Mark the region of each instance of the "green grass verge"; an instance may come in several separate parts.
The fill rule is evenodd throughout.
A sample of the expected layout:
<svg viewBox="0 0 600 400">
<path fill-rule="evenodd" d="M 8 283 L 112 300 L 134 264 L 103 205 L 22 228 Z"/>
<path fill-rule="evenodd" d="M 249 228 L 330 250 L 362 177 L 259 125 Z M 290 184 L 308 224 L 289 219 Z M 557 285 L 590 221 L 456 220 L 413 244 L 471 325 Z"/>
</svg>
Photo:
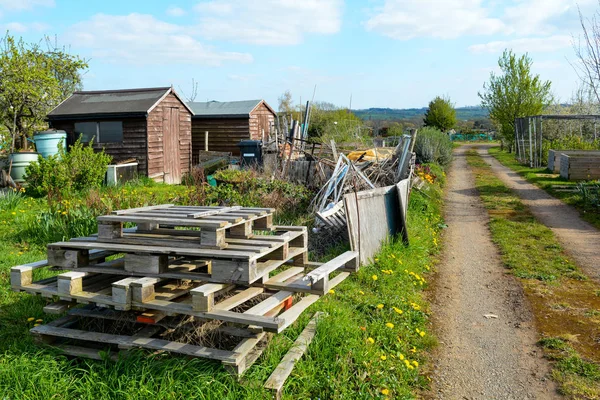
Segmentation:
<svg viewBox="0 0 600 400">
<path fill-rule="evenodd" d="M 503 151 L 498 147 L 489 148 L 489 153 L 505 166 L 516 172 L 528 181 L 544 190 L 553 196 L 574 207 L 579 211 L 582 218 L 600 230 L 600 210 L 596 207 L 591 207 L 585 204 L 582 197 L 576 190 L 578 182 L 565 179 L 556 174 L 551 174 L 547 168 L 531 168 L 518 162 L 514 157 L 514 153 L 510 153 Z"/>
<path fill-rule="evenodd" d="M 27 294 L 10 292 L 9 271 L 12 266 L 44 258 L 43 248 L 29 248 L 27 243 L 15 241 L 19 221 L 24 218 L 33 218 L 46 207 L 43 201 L 26 198 L 26 206 L 20 211 L 0 210 L 0 373 L 0 390 L 3 399 L 145 399 L 149 398 L 172 399 L 190 398 L 211 399 L 263 399 L 271 396 L 261 387 L 315 311 L 324 311 L 330 315 L 318 324 L 318 331 L 306 354 L 296 366 L 286 385 L 285 398 L 357 399 L 386 398 L 414 398 L 417 392 L 427 388 L 429 380 L 423 370 L 429 350 L 437 341 L 428 331 L 428 307 L 422 295 L 433 258 L 438 249 L 436 235 L 441 226 L 441 191 L 439 187 L 444 175 L 440 169 L 434 167 L 440 181 L 423 192 L 412 193 L 409 216 L 410 245 L 406 246 L 397 241 L 386 244 L 374 262 L 346 280 L 302 315 L 297 323 L 275 337 L 257 363 L 249 369 L 241 382 L 228 375 L 220 364 L 200 359 L 188 359 L 161 354 L 151 355 L 141 351 L 119 362 L 70 359 L 49 348 L 36 346 L 28 332 L 35 322 L 27 319 L 42 319 L 44 323 L 53 319 L 42 312 L 45 300 Z"/>
<path fill-rule="evenodd" d="M 593 294 L 600 286 L 588 280 L 573 263 L 567 259 L 560 245 L 549 228 L 538 222 L 510 189 L 506 187 L 477 152 L 473 150 L 467 154 L 467 160 L 475 176 L 476 186 L 490 215 L 490 229 L 494 243 L 499 247 L 504 265 L 520 278 L 535 315 L 537 327 L 543 338 L 540 342 L 548 358 L 553 360 L 553 377 L 559 384 L 562 393 L 573 398 L 598 398 L 600 394 L 600 360 L 593 356 L 597 351 L 597 345 L 588 333 L 597 329 L 598 321 L 593 312 L 597 307 L 596 298 Z M 585 358 L 582 354 L 591 355 L 594 359 Z"/>
</svg>

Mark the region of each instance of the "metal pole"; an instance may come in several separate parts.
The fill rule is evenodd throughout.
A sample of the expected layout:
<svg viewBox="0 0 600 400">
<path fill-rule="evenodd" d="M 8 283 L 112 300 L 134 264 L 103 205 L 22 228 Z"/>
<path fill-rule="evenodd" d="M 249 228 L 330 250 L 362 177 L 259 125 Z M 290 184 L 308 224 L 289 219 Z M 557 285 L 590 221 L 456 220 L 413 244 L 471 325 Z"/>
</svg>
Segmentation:
<svg viewBox="0 0 600 400">
<path fill-rule="evenodd" d="M 208 151 L 208 142 L 209 132 L 207 131 L 205 131 L 205 151 Z"/>
<path fill-rule="evenodd" d="M 543 117 L 540 117 L 540 165 L 542 161 L 544 153 L 543 152 Z"/>
<path fill-rule="evenodd" d="M 537 167 L 537 153 L 538 155 L 537 148 L 537 139 L 536 124 L 537 118 L 533 117 L 532 121 L 533 127 L 533 161 L 534 167 Z"/>
<path fill-rule="evenodd" d="M 530 167 L 533 167 L 533 163 L 532 162 L 533 158 L 532 143 L 532 137 L 531 122 L 531 118 L 528 117 L 528 122 L 529 142 L 529 161 Z"/>
</svg>

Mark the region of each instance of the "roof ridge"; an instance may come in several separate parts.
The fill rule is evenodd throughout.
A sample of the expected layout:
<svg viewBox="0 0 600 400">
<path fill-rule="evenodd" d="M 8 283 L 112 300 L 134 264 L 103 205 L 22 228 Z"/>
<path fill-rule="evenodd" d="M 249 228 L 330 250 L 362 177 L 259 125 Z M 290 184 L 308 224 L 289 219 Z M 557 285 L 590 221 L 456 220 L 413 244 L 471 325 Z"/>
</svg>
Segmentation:
<svg viewBox="0 0 600 400">
<path fill-rule="evenodd" d="M 105 90 L 89 91 L 76 91 L 72 94 L 94 94 L 115 93 L 124 93 L 135 92 L 156 91 L 163 90 L 165 91 L 171 89 L 170 85 L 169 87 L 160 87 L 144 88 L 122 89 Z"/>
</svg>

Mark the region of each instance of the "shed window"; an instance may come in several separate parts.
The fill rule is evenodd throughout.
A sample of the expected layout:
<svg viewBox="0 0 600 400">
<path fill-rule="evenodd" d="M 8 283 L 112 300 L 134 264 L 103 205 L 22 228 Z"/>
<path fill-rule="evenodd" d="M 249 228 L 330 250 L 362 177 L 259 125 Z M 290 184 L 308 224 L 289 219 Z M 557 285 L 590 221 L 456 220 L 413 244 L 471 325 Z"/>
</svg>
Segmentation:
<svg viewBox="0 0 600 400">
<path fill-rule="evenodd" d="M 122 121 L 102 121 L 100 122 L 81 122 L 75 123 L 74 129 L 77 137 L 81 137 L 82 142 L 87 143 L 93 139 L 97 143 L 123 142 L 123 126 Z"/>
<path fill-rule="evenodd" d="M 76 137 L 81 137 L 81 141 L 85 143 L 91 142 L 92 138 L 96 141 L 98 141 L 97 122 L 79 122 L 75 123 L 74 130 L 76 134 Z"/>
<path fill-rule="evenodd" d="M 121 121 L 103 121 L 99 123 L 99 142 L 105 143 L 106 142 L 123 142 L 123 127 Z"/>
</svg>

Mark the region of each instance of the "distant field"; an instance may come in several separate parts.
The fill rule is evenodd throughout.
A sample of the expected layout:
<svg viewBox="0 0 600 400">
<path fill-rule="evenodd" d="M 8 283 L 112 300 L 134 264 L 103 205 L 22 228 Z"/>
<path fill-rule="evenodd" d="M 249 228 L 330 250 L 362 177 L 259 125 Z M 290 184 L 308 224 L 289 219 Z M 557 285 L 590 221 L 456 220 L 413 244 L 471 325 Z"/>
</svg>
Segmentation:
<svg viewBox="0 0 600 400">
<path fill-rule="evenodd" d="M 401 109 L 379 108 L 373 108 L 358 110 L 353 110 L 353 113 L 363 120 L 398 120 L 419 118 L 423 117 L 427 109 L 426 107 L 422 108 Z M 456 109 L 458 120 L 468 120 L 485 119 L 489 117 L 488 111 L 480 107 L 460 107 Z"/>
</svg>

